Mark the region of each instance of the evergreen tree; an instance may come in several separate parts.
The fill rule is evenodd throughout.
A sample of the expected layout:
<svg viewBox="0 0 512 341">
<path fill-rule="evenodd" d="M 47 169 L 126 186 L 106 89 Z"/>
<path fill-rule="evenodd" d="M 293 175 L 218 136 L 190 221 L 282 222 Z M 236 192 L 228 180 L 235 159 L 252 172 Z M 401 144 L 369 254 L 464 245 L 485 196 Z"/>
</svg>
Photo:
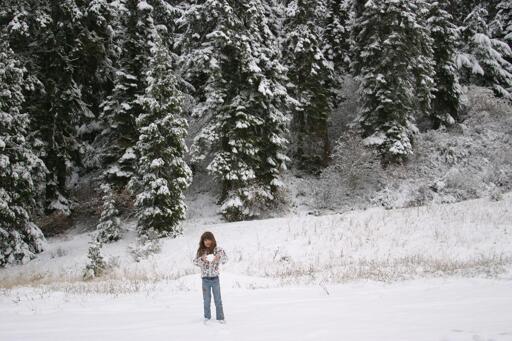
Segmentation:
<svg viewBox="0 0 512 341">
<path fill-rule="evenodd" d="M 477 5 L 464 21 L 462 33 L 462 45 L 461 50 L 457 58 L 458 67 L 462 69 L 464 81 L 474 83 L 478 85 L 491 87 L 497 95 L 505 98 L 512 99 L 512 96 L 509 90 L 512 86 L 512 66 L 506 59 L 512 57 L 512 52 L 508 44 L 496 38 L 492 38 L 490 29 L 487 23 L 488 17 L 488 12 L 483 6 Z"/>
<path fill-rule="evenodd" d="M 500 1 L 497 7 L 498 12 L 495 19 L 494 32 L 493 36 L 503 41 L 507 42 L 510 48 L 512 48 L 512 3 L 509 1 Z"/>
<path fill-rule="evenodd" d="M 147 87 L 144 95 L 139 96 L 137 101 L 144 111 L 138 116 L 136 121 L 140 136 L 136 146 L 137 150 L 140 154 L 138 166 L 138 186 L 142 189 L 136 199 L 136 207 L 138 214 L 138 232 L 142 235 L 154 230 L 159 236 L 170 236 L 174 237 L 181 234 L 180 222 L 186 218 L 186 206 L 184 202 L 184 192 L 191 183 L 191 172 L 184 159 L 187 148 L 184 140 L 187 132 L 187 121 L 182 115 L 182 94 L 177 88 L 177 78 L 175 74 L 175 66 L 167 48 L 155 30 L 154 34 L 151 60 L 146 76 Z"/>
<path fill-rule="evenodd" d="M 332 62 L 335 74 L 339 77 L 350 72 L 350 28 L 351 0 L 326 0 L 326 10 L 327 12 L 323 24 L 325 28 L 322 36 L 325 43 L 323 50 L 324 54 L 328 60 Z"/>
<path fill-rule="evenodd" d="M 43 178 L 46 170 L 41 160 L 34 154 L 28 137 L 29 119 L 28 115 L 22 111 L 22 105 L 25 99 L 23 95 L 23 88 L 31 85 L 25 80 L 26 70 L 6 43 L 5 37 L 2 32 L 0 43 L 0 267 L 15 263 L 25 263 L 34 258 L 35 254 L 43 250 L 44 238 L 40 228 L 32 221 L 31 212 L 35 205 L 35 199 L 38 195 L 35 184 Z"/>
<path fill-rule="evenodd" d="M 48 212 L 59 211 L 67 215 L 70 214 L 69 192 L 66 181 L 69 175 L 76 170 L 80 163 L 81 146 L 76 136 L 76 127 L 79 123 L 86 107 L 83 101 L 80 85 L 75 81 L 73 73 L 79 67 L 74 62 L 78 52 L 77 37 L 83 13 L 77 5 L 74 0 L 44 3 L 40 8 L 31 8 L 31 12 L 26 13 L 31 24 L 36 25 L 37 36 L 30 37 L 26 48 L 28 53 L 34 53 L 36 76 L 42 84 L 41 92 L 29 93 L 28 102 L 34 105 L 30 113 L 32 118 L 32 127 L 37 133 L 38 138 L 44 143 L 42 158 L 49 171 L 46 181 L 46 207 Z"/>
<path fill-rule="evenodd" d="M 287 19 L 285 23 L 284 59 L 289 71 L 288 76 L 293 85 L 292 95 L 298 101 L 293 111 L 292 128 L 293 142 L 292 140 L 293 153 L 302 168 L 312 169 L 327 165 L 330 152 L 330 146 L 328 132 L 328 122 L 331 110 L 330 99 L 332 95 L 329 86 L 334 83 L 334 74 L 332 64 L 327 60 L 322 51 L 321 33 L 318 25 L 319 21 L 317 3 L 313 3 L 303 0 L 295 0 L 289 2 L 287 9 Z"/>
<path fill-rule="evenodd" d="M 411 56 L 413 62 L 410 66 L 415 78 L 414 96 L 416 97 L 416 104 L 414 112 L 416 120 L 431 116 L 432 102 L 434 96 L 433 92 L 435 88 L 434 80 L 435 70 L 435 65 L 433 47 L 433 41 L 428 26 L 428 22 L 430 3 L 424 0 L 416 0 L 411 4 L 411 11 L 416 14 L 416 18 L 417 26 L 411 27 L 408 44 L 412 47 Z"/>
<path fill-rule="evenodd" d="M 102 168 L 99 150 L 103 150 L 104 146 L 95 143 L 102 130 L 102 123 L 100 117 L 101 111 L 101 105 L 112 92 L 114 73 L 114 64 L 118 58 L 119 48 L 116 44 L 115 30 L 118 24 L 116 20 L 116 7 L 107 0 L 92 0 L 83 3 L 82 7 L 84 12 L 82 29 L 78 34 L 77 43 L 79 50 L 77 63 L 80 67 L 75 74 L 75 80 L 80 85 L 83 99 L 87 106 L 83 108 L 85 114 L 82 117 L 77 132 L 82 144 L 83 151 L 82 166 L 87 171 Z"/>
<path fill-rule="evenodd" d="M 9 43 L 27 67 L 29 76 L 33 79 L 33 86 L 26 89 L 26 104 L 24 109 L 31 115 L 31 129 L 41 142 L 41 156 L 49 170 L 45 183 L 47 212 L 58 211 L 70 215 L 69 190 L 71 186 L 71 175 L 82 167 L 82 161 L 85 151 L 89 149 L 87 143 L 93 139 L 97 129 L 95 119 L 98 105 L 109 90 L 109 47 L 108 43 L 110 35 L 109 14 L 109 6 L 106 1 L 98 0 L 87 2 L 69 0 L 54 2 L 45 0 L 12 2 L 7 27 L 9 34 Z"/>
<path fill-rule="evenodd" d="M 185 4 L 184 13 L 178 22 L 183 28 L 183 33 L 177 43 L 182 53 L 180 57 L 180 63 L 181 67 L 184 71 L 184 77 L 190 85 L 189 94 L 194 98 L 195 104 L 191 110 L 192 116 L 198 118 L 204 118 L 212 113 L 208 111 L 210 104 L 218 101 L 218 97 L 212 97 L 213 91 L 207 84 L 208 79 L 216 70 L 215 60 L 211 58 L 215 52 L 214 48 L 221 48 L 215 46 L 214 36 L 209 35 L 216 30 L 219 31 L 225 28 L 221 26 L 222 20 L 226 17 L 222 1 L 213 0 L 213 1 L 199 0 Z M 209 92 L 208 96 L 205 94 Z"/>
<path fill-rule="evenodd" d="M 494 21 L 493 30 L 493 37 L 498 39 L 508 44 L 509 49 L 512 51 L 512 3 L 509 1 L 501 1 L 497 6 L 497 13 L 496 17 Z M 509 55 L 504 55 L 504 59 L 512 66 L 512 53 L 507 54 Z M 508 92 L 512 95 L 512 84 L 509 84 L 508 88 Z M 509 66 L 508 71 L 512 74 L 512 68 Z"/>
<path fill-rule="evenodd" d="M 96 228 L 97 230 L 97 241 L 104 243 L 109 242 L 116 241 L 121 238 L 121 229 L 120 224 L 119 213 L 116 207 L 116 204 L 111 187 L 107 184 L 103 184 L 101 188 L 104 194 L 102 200 L 103 198 L 103 206 L 99 223 Z"/>
<path fill-rule="evenodd" d="M 126 186 L 135 173 L 137 165 L 137 157 L 134 148 L 138 135 L 135 119 L 144 110 L 137 99 L 139 95 L 143 94 L 146 87 L 145 77 L 144 73 L 150 60 L 149 55 L 153 29 L 152 8 L 145 0 L 127 0 L 119 2 L 115 10 L 120 19 L 117 28 L 115 45 L 119 46 L 120 54 L 119 59 L 115 64 L 114 88 L 112 93 L 102 105 L 103 111 L 101 115 L 105 127 L 102 133 L 103 137 L 107 142 L 101 162 L 107 167 L 105 174 L 106 180 L 118 187 Z"/>
<path fill-rule="evenodd" d="M 106 269 L 107 269 L 107 265 L 102 254 L 101 253 L 102 243 L 98 241 L 94 240 L 89 243 L 88 254 L 88 262 L 83 273 L 83 277 L 86 281 L 100 276 L 105 273 Z"/>
<path fill-rule="evenodd" d="M 442 4 L 438 2 L 433 2 L 429 12 L 428 24 L 433 40 L 433 54 L 435 66 L 435 74 L 434 78 L 435 88 L 433 91 L 434 98 L 432 104 L 431 118 L 435 129 L 442 124 L 449 125 L 459 119 L 460 99 L 462 92 L 459 82 L 457 69 L 455 63 L 456 46 L 459 38 L 456 26 L 452 23 L 452 19 L 449 13 L 444 9 Z"/>
<path fill-rule="evenodd" d="M 288 117 L 282 109 L 291 102 L 286 89 L 286 70 L 280 62 L 281 57 L 277 39 L 270 28 L 273 24 L 268 19 L 270 10 L 264 2 L 257 0 L 246 0 L 233 3 L 223 0 L 213 1 L 199 1 L 188 10 L 187 17 L 187 42 L 190 46 L 187 51 L 195 51 L 187 56 L 189 69 L 188 74 L 193 76 L 191 82 L 200 85 L 199 79 L 206 80 L 200 90 L 195 112 L 208 120 L 208 124 L 194 141 L 195 157 L 204 158 L 207 151 L 211 151 L 212 159 L 207 168 L 213 174 L 222 182 L 221 211 L 227 220 L 238 220 L 256 215 L 258 209 L 274 202 L 281 186 L 280 175 L 288 160 L 285 154 Z"/>
<path fill-rule="evenodd" d="M 181 32 L 180 19 L 186 7 L 190 5 L 189 1 L 184 2 L 175 0 L 151 0 L 150 3 L 154 9 L 153 14 L 152 14 L 155 26 L 165 26 L 167 30 L 159 32 L 164 41 L 168 42 L 173 46 L 174 42 L 177 41 L 178 33 Z M 176 46 L 171 49 L 174 50 Z"/>
<path fill-rule="evenodd" d="M 383 162 L 404 160 L 412 153 L 413 136 L 417 131 L 414 121 L 416 116 L 423 116 L 429 109 L 433 79 L 428 77 L 432 72 L 432 63 L 429 56 L 430 38 L 427 31 L 418 18 L 421 8 L 416 1 L 384 1 L 362 0 L 354 2 L 354 9 L 356 16 L 354 25 L 353 68 L 361 82 L 360 93 L 362 105 L 359 121 L 366 144 L 376 146 L 383 156 Z"/>
<path fill-rule="evenodd" d="M 447 12 L 451 15 L 453 19 L 453 23 L 458 27 L 462 27 L 463 23 L 466 18 L 472 11 L 476 6 L 480 6 L 484 8 L 489 14 L 492 19 L 495 16 L 497 11 L 497 5 L 500 1 L 492 0 L 443 0 L 446 4 L 446 8 Z"/>
</svg>

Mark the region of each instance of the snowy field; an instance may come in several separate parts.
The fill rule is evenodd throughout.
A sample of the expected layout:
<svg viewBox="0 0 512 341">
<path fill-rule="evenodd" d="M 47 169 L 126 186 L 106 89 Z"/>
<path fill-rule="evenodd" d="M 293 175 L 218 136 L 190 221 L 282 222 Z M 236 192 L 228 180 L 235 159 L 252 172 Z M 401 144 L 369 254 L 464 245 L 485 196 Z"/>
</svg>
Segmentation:
<svg viewBox="0 0 512 341">
<path fill-rule="evenodd" d="M 71 296 L 58 292 L 47 296 L 20 296 L 16 299 L 0 298 L 0 340 L 71 340 L 156 340 L 187 341 L 220 340 L 226 341 L 263 340 L 296 341 L 300 340 L 415 341 L 512 341 L 512 280 L 468 279 L 438 279 L 406 281 L 387 284 L 380 282 L 353 283 L 328 287 L 328 292 L 319 287 L 287 288 L 248 290 L 225 288 L 223 295 L 227 324 L 221 325 L 215 322 L 203 326 L 200 315 L 202 306 L 199 285 L 192 292 L 173 293 L 162 290 L 126 295 L 93 295 Z"/>
<path fill-rule="evenodd" d="M 0 269 L 0 340 L 136 340 L 144 337 L 149 340 L 204 340 L 205 334 L 219 340 L 435 340 L 512 341 L 512 194 L 507 192 L 500 202 L 486 198 L 451 204 L 389 210 L 378 208 L 324 216 L 296 216 L 256 221 L 207 225 L 187 222 L 183 237 L 163 241 L 160 253 L 138 262 L 134 261 L 128 250 L 134 239 L 133 222 L 127 223 L 124 240 L 106 246 L 103 252 L 112 268 L 104 278 L 87 282 L 81 280 L 90 233 L 79 228 L 65 236 L 48 240 L 47 250 L 29 264 Z M 230 258 L 222 272 L 221 283 L 228 324 L 203 326 L 199 270 L 191 264 L 200 234 L 205 230 L 211 230 Z"/>
</svg>

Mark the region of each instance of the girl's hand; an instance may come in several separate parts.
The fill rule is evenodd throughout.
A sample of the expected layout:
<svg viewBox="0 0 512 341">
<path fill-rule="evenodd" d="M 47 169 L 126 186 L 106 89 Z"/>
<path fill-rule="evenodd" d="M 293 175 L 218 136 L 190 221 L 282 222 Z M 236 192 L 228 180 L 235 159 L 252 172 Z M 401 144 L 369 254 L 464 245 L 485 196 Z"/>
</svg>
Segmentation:
<svg viewBox="0 0 512 341">
<path fill-rule="evenodd" d="M 219 261 L 221 257 L 220 255 L 216 255 L 214 259 L 215 261 Z"/>
<path fill-rule="evenodd" d="M 201 260 L 205 262 L 207 261 L 206 256 L 205 254 L 201 256 Z"/>
</svg>

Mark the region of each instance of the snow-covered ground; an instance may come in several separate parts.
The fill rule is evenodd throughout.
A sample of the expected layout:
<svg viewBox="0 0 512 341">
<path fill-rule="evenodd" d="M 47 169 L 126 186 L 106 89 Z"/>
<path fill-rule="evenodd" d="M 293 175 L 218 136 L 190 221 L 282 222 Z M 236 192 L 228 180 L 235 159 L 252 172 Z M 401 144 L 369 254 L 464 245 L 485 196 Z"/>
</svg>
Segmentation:
<svg viewBox="0 0 512 341">
<path fill-rule="evenodd" d="M 105 277 L 88 282 L 81 281 L 90 233 L 77 230 L 64 236 L 50 239 L 45 252 L 29 264 L 0 269 L 0 340 L 133 340 L 145 337 L 149 340 L 198 340 L 207 337 L 227 340 L 512 340 L 512 193 L 506 193 L 499 202 L 486 198 L 450 204 L 388 210 L 377 208 L 316 217 L 306 215 L 236 223 L 206 224 L 191 220 L 186 223 L 184 236 L 163 241 L 160 253 L 136 263 L 127 249 L 134 239 L 133 222 L 126 223 L 126 236 L 119 242 L 107 245 L 102 252 L 113 268 Z M 221 281 L 228 324 L 202 326 L 199 270 L 191 264 L 200 234 L 205 230 L 212 231 L 231 259 L 222 270 Z"/>
<path fill-rule="evenodd" d="M 202 304 L 198 280 L 193 291 L 178 293 L 168 292 L 164 289 L 121 296 L 101 295 L 68 295 L 61 293 L 53 293 L 46 296 L 35 296 L 27 292 L 15 298 L 0 297 L 0 340 L 42 340 L 46 341 L 63 340 L 159 340 L 188 341 L 217 340 L 230 341 L 269 340 L 290 341 L 308 340 L 407 341 L 505 341 L 512 340 L 512 281 L 482 279 L 433 279 L 399 282 L 388 284 L 377 282 L 360 282 L 336 286 L 248 290 L 227 288 L 222 292 L 227 324 L 221 325 L 214 321 L 205 326 L 201 319 Z"/>
</svg>

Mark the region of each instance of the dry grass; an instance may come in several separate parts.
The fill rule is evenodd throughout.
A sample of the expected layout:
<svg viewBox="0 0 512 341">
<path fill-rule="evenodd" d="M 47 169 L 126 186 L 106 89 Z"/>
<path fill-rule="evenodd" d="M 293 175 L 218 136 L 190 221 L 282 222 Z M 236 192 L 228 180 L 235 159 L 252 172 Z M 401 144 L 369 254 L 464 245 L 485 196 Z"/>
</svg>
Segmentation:
<svg viewBox="0 0 512 341">
<path fill-rule="evenodd" d="M 182 277 L 195 273 L 195 269 L 191 268 L 185 270 L 168 273 L 160 273 L 151 268 L 141 270 L 137 270 L 126 268 L 112 270 L 101 277 L 88 281 L 84 281 L 81 272 L 71 273 L 64 272 L 56 273 L 36 273 L 32 274 L 20 273 L 4 279 L 0 283 L 0 289 L 8 290 L 23 287 L 36 288 L 41 287 L 45 287 L 49 290 L 80 294 L 96 292 L 99 293 L 122 293 L 137 292 L 148 284 L 153 284 L 164 281 L 174 281 Z"/>
<path fill-rule="evenodd" d="M 498 256 L 482 257 L 465 261 L 458 260 L 429 258 L 418 255 L 414 256 L 381 261 L 369 259 L 362 259 L 355 261 L 342 262 L 324 265 L 313 264 L 292 266 L 280 271 L 269 271 L 264 274 L 268 277 L 278 278 L 283 285 L 295 284 L 299 283 L 304 284 L 327 283 L 335 284 L 361 280 L 369 280 L 387 282 L 391 282 L 412 279 L 452 276 L 471 277 L 480 276 L 495 277 L 511 270 L 512 257 Z"/>
</svg>

